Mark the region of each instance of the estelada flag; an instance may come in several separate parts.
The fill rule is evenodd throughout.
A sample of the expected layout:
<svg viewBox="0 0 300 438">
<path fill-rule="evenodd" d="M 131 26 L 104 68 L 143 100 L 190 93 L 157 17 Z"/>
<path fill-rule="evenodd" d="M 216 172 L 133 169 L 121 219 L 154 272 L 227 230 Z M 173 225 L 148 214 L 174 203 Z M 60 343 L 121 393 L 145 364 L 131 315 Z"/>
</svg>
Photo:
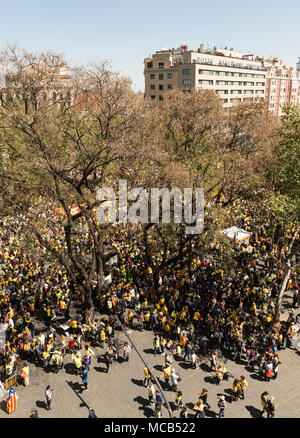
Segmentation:
<svg viewBox="0 0 300 438">
<path fill-rule="evenodd" d="M 180 344 L 181 346 L 185 346 L 186 345 L 187 337 L 187 332 L 185 331 L 181 331 L 180 336 Z"/>
<path fill-rule="evenodd" d="M 10 390 L 7 397 L 7 413 L 9 414 L 15 411 L 16 411 L 17 407 L 17 399 L 15 390 Z"/>
</svg>

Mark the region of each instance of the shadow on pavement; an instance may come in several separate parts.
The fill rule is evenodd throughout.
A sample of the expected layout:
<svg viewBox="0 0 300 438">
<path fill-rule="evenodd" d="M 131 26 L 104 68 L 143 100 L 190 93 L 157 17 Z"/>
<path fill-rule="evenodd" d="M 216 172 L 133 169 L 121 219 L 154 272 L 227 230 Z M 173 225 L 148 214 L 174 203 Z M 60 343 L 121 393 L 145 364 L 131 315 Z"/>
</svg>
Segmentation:
<svg viewBox="0 0 300 438">
<path fill-rule="evenodd" d="M 36 401 L 36 406 L 39 408 L 46 409 L 47 411 L 47 406 L 46 402 L 42 401 Z"/>
<path fill-rule="evenodd" d="M 180 362 L 179 365 L 181 368 L 186 369 L 191 369 L 191 364 L 186 362 Z"/>
<path fill-rule="evenodd" d="M 87 407 L 85 408 L 89 409 L 89 406 L 88 405 L 80 395 L 83 391 L 82 387 L 81 386 L 78 382 L 74 383 L 69 381 L 66 381 L 66 382 L 74 392 L 80 400 L 81 402 L 80 407 Z"/>
<path fill-rule="evenodd" d="M 158 371 L 162 371 L 162 365 L 155 365 L 153 368 Z"/>
<path fill-rule="evenodd" d="M 94 367 L 94 371 L 95 370 L 98 372 L 105 372 L 106 374 L 106 368 L 102 367 Z"/>
<path fill-rule="evenodd" d="M 144 349 L 143 352 L 147 354 L 154 354 L 154 350 L 150 348 L 151 349 Z"/>
<path fill-rule="evenodd" d="M 64 365 L 65 372 L 72 375 L 77 375 L 77 373 L 75 369 L 75 367 L 73 363 L 68 363 Z"/>
<path fill-rule="evenodd" d="M 7 413 L 6 405 L 6 401 L 4 400 L 0 402 L 0 410 L 5 411 L 3 412 Z"/>
<path fill-rule="evenodd" d="M 211 372 L 211 368 L 205 363 L 201 363 L 200 366 L 201 370 L 205 372 Z"/>
<path fill-rule="evenodd" d="M 261 381 L 265 381 L 265 380 L 261 375 L 257 374 L 250 374 L 250 377 L 255 380 Z"/>
<path fill-rule="evenodd" d="M 250 405 L 244 407 L 249 411 L 249 412 L 252 418 L 262 418 L 261 412 L 262 411 L 252 406 L 248 406 Z"/>
<path fill-rule="evenodd" d="M 225 389 L 224 392 L 225 397 L 226 401 L 231 402 L 233 402 L 235 397 L 234 391 L 231 389 Z M 228 396 L 226 395 L 227 393 L 228 395 Z"/>
<path fill-rule="evenodd" d="M 139 386 L 145 386 L 143 384 L 143 380 L 139 380 L 132 378 L 131 381 L 135 384 Z"/>
<path fill-rule="evenodd" d="M 208 409 L 205 409 L 205 416 L 209 418 L 215 418 L 217 415 L 217 413 Z"/>
<path fill-rule="evenodd" d="M 204 376 L 204 381 L 211 384 L 216 384 L 216 377 L 214 376 L 206 376 L 205 378 Z"/>
<path fill-rule="evenodd" d="M 149 401 L 146 399 L 140 396 L 137 397 L 133 399 L 133 400 L 141 405 L 138 409 L 143 411 L 144 414 L 147 418 L 152 417 L 154 416 L 154 412 L 152 408 L 149 407 Z"/>
</svg>

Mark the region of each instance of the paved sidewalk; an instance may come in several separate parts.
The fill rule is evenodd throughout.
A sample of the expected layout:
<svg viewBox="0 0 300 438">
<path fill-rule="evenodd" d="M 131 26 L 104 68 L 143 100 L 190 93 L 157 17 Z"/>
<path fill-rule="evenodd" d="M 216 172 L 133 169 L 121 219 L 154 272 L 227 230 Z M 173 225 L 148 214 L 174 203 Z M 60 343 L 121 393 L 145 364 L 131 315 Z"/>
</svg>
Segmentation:
<svg viewBox="0 0 300 438">
<path fill-rule="evenodd" d="M 17 411 L 9 415 L 6 412 L 6 401 L 0 401 L 0 418 L 29 418 L 32 407 L 37 407 L 40 418 L 86 418 L 88 414 L 88 407 L 94 407 L 97 417 L 108 418 L 143 418 L 153 416 L 153 410 L 147 404 L 148 396 L 147 389 L 143 387 L 143 364 L 136 351 L 132 351 L 129 363 L 113 363 L 110 373 L 105 374 L 105 365 L 101 360 L 104 350 L 100 348 L 94 348 L 95 352 L 100 361 L 93 359 L 89 375 L 88 391 L 82 390 L 81 378 L 75 375 L 70 354 L 65 355 L 65 369 L 56 374 L 50 372 L 46 373 L 41 368 L 30 364 L 31 383 L 29 387 L 20 386 L 16 388 L 18 399 Z M 192 370 L 187 362 L 175 362 L 175 369 L 180 373 L 182 380 L 177 387 L 183 392 L 183 402 L 188 405 L 190 415 L 195 415 L 191 409 L 204 386 L 208 389 L 208 400 L 211 407 L 207 413 L 207 417 L 215 417 L 217 410 L 217 393 L 225 394 L 228 404 L 225 416 L 229 418 L 258 418 L 261 407 L 260 402 L 260 394 L 266 390 L 274 397 L 277 408 L 276 413 L 276 418 L 300 418 L 300 355 L 294 350 L 288 349 L 279 352 L 281 364 L 279 368 L 278 378 L 269 382 L 264 382 L 257 373 L 250 370 L 243 364 L 238 365 L 230 360 L 226 361 L 226 366 L 233 375 L 237 377 L 245 375 L 249 385 L 245 393 L 245 400 L 237 402 L 231 402 L 232 387 L 233 378 L 227 382 L 223 382 L 218 386 L 213 382 L 215 373 L 210 371 L 208 364 L 208 358 L 201 363 L 201 369 Z M 160 379 L 164 385 L 161 368 L 165 358 L 161 355 L 154 356 L 152 350 L 153 332 L 147 331 L 141 332 L 134 330 L 130 333 L 134 341 L 143 357 L 153 369 L 154 375 Z M 54 411 L 46 411 L 44 391 L 49 383 L 54 390 L 52 406 Z M 175 401 L 175 393 L 171 391 L 166 391 L 166 397 L 170 403 Z M 117 330 L 116 334 L 122 343 L 127 339 L 124 333 Z M 168 418 L 167 408 L 163 408 L 163 417 Z M 178 411 L 174 411 L 174 415 L 178 417 Z"/>
</svg>

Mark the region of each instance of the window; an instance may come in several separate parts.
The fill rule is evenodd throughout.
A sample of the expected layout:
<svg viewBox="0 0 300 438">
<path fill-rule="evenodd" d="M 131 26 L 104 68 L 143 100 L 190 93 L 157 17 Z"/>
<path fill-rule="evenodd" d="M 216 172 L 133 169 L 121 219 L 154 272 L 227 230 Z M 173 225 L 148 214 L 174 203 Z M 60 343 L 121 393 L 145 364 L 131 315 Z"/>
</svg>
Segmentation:
<svg viewBox="0 0 300 438">
<path fill-rule="evenodd" d="M 151 90 L 154 90 L 155 89 L 155 85 L 153 84 L 151 84 L 150 87 Z"/>
<path fill-rule="evenodd" d="M 147 68 L 153 68 L 153 63 L 151 62 L 147 62 Z"/>
<path fill-rule="evenodd" d="M 213 80 L 198 80 L 198 85 L 213 85 Z"/>
<path fill-rule="evenodd" d="M 163 100 L 163 96 L 161 95 L 159 95 L 159 100 L 162 101 Z"/>
<path fill-rule="evenodd" d="M 155 79 L 155 74 L 151 73 L 153 74 L 150 74 L 150 79 Z"/>
<path fill-rule="evenodd" d="M 168 89 L 173 89 L 173 85 L 172 84 L 168 84 Z"/>
<path fill-rule="evenodd" d="M 172 79 L 172 73 L 167 73 L 167 77 L 168 79 Z"/>
<path fill-rule="evenodd" d="M 159 74 L 159 80 L 163 80 L 164 78 L 164 74 Z"/>
<path fill-rule="evenodd" d="M 183 85 L 191 85 L 191 80 L 190 79 L 187 79 L 183 80 Z"/>
<path fill-rule="evenodd" d="M 164 68 L 165 64 L 164 62 L 158 62 L 158 68 Z"/>
<path fill-rule="evenodd" d="M 152 95 L 150 96 L 153 101 L 155 99 L 155 95 Z"/>
<path fill-rule="evenodd" d="M 163 85 L 161 83 L 159 86 L 159 90 L 163 90 Z"/>
<path fill-rule="evenodd" d="M 188 69 L 183 69 L 183 75 L 190 75 L 190 71 L 192 70 Z"/>
</svg>

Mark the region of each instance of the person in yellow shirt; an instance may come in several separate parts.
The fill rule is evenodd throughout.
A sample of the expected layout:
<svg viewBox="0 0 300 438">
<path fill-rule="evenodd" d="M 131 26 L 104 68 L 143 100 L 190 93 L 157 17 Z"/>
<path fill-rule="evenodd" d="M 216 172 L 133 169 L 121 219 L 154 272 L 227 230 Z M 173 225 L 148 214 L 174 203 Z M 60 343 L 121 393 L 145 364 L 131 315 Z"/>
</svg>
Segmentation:
<svg viewBox="0 0 300 438">
<path fill-rule="evenodd" d="M 239 400 L 241 396 L 241 389 L 240 380 L 236 378 L 233 382 L 234 401 L 239 401 Z"/>
<path fill-rule="evenodd" d="M 163 367 L 163 369 L 164 379 L 167 386 L 169 386 L 169 381 L 171 373 L 171 366 L 169 364 L 165 364 Z"/>
<path fill-rule="evenodd" d="M 144 372 L 144 380 L 143 385 L 147 388 L 148 388 L 151 377 L 151 374 L 147 366 L 145 366 L 143 370 Z"/>
<path fill-rule="evenodd" d="M 101 329 L 100 335 L 101 347 L 104 348 L 105 348 L 105 344 L 106 336 L 104 329 Z"/>
<path fill-rule="evenodd" d="M 219 364 L 216 369 L 216 380 L 218 386 L 221 382 L 223 378 L 223 365 L 221 364 Z"/>
<path fill-rule="evenodd" d="M 245 376 L 241 376 L 240 379 L 241 396 L 242 399 L 246 398 L 245 397 L 244 392 L 248 386 L 248 382 L 246 381 Z"/>
</svg>

